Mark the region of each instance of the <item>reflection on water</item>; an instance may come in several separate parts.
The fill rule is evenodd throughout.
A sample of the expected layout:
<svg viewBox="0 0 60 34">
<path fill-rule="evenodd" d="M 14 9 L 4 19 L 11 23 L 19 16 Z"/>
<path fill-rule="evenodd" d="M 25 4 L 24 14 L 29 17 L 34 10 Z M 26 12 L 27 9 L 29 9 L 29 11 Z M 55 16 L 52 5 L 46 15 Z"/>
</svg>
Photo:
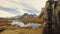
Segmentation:
<svg viewBox="0 0 60 34">
<path fill-rule="evenodd" d="M 12 25 L 23 27 L 27 27 L 38 28 L 42 25 L 41 24 L 33 23 L 24 23 L 18 20 L 14 20 L 11 24 Z"/>
</svg>

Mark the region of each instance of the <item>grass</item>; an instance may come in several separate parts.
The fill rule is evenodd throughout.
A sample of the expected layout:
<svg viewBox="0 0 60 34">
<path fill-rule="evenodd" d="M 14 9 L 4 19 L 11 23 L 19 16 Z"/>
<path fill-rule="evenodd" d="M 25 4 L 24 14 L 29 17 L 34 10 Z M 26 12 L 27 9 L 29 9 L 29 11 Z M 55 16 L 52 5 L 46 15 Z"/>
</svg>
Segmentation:
<svg viewBox="0 0 60 34">
<path fill-rule="evenodd" d="M 40 28 L 38 28 L 34 29 L 36 28 L 32 29 L 34 28 L 28 29 L 18 27 L 10 26 L 9 27 L 5 26 L 3 27 L 8 29 L 6 29 L 6 30 L 1 33 L 0 34 L 42 34 L 42 29 L 43 31 L 42 27 Z"/>
<path fill-rule="evenodd" d="M 42 18 L 25 18 L 23 19 L 19 19 L 23 22 L 27 22 L 28 23 L 29 22 L 34 23 L 38 23 L 43 24 L 44 22 Z"/>
<path fill-rule="evenodd" d="M 7 29 L 0 33 L 1 34 L 42 34 L 43 27 L 34 29 L 32 28 L 24 28 L 12 26 L 0 26 L 1 27 Z M 44 20 L 43 22 L 42 18 L 23 18 L 25 19 L 20 19 L 21 21 L 26 22 L 38 23 L 43 24 Z M 11 20 L 10 19 L 4 18 L 0 18 L 0 25 L 3 24 L 10 24 L 12 22 L 7 20 Z"/>
</svg>

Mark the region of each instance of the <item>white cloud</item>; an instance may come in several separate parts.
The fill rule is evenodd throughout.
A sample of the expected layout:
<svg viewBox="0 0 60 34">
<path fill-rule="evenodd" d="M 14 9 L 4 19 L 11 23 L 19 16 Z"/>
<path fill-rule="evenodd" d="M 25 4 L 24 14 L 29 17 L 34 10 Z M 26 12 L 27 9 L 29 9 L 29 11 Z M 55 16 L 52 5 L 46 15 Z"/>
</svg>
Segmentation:
<svg viewBox="0 0 60 34">
<path fill-rule="evenodd" d="M 20 2 L 21 2 L 28 5 L 38 9 L 39 11 L 43 6 L 44 8 L 45 2 L 48 0 L 20 0 Z"/>
<path fill-rule="evenodd" d="M 17 15 L 13 14 L 0 10 L 0 17 L 12 16 L 16 16 Z"/>
<path fill-rule="evenodd" d="M 3 6 L 1 7 L 6 7 L 14 9 L 18 11 L 18 13 L 19 11 L 21 15 L 25 13 L 29 13 L 26 11 L 22 9 L 27 7 L 26 6 L 31 8 L 35 8 L 39 10 L 40 12 L 41 10 L 41 8 L 44 7 L 45 3 L 47 0 L 0 0 L 0 7 Z M 12 14 L 6 13 L 4 10 L 3 13 L 0 9 L 0 16 L 4 14 L 6 14 L 3 16 L 8 16 Z M 38 12 L 37 14 L 39 14 Z M 13 14 L 12 16 L 14 16 Z M 6 15 L 7 14 L 9 15 Z"/>
</svg>

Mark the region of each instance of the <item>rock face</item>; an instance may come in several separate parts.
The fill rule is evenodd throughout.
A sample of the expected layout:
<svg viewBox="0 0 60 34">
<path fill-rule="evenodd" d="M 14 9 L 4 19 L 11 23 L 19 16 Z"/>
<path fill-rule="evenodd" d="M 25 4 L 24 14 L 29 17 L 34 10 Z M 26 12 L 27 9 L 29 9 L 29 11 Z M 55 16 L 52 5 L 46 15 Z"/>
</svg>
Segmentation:
<svg viewBox="0 0 60 34">
<path fill-rule="evenodd" d="M 56 0 L 56 1 L 55 0 L 52 6 L 53 7 L 53 17 L 52 17 L 52 22 L 53 24 L 52 25 L 53 32 L 54 34 L 60 34 L 60 0 Z M 39 18 L 41 17 L 42 18 L 42 16 L 43 16 L 43 19 L 46 15 L 44 16 L 44 14 L 41 14 L 39 17 Z M 43 30 L 45 32 L 47 29 L 46 28 Z M 45 6 L 45 9 L 47 6 Z M 45 10 L 42 10 L 45 11 Z M 47 4 L 48 5 L 48 3 Z M 41 15 L 43 15 L 41 16 Z M 47 10 L 47 9 L 46 9 Z M 46 27 L 46 26 L 45 26 Z M 44 34 L 45 34 L 45 33 Z"/>
<path fill-rule="evenodd" d="M 55 30 L 54 29 L 55 34 L 60 34 L 60 0 L 59 1 L 55 9 L 53 10 L 55 10 L 54 13 L 54 19 L 52 20 L 56 20 L 54 22 L 54 26 L 53 26 Z"/>
</svg>

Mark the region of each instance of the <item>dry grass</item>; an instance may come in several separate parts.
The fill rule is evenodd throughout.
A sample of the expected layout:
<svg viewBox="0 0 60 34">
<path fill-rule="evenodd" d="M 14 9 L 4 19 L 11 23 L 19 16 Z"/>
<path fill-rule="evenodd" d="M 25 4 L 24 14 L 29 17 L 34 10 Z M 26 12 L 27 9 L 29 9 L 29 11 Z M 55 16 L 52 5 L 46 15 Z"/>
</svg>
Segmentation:
<svg viewBox="0 0 60 34">
<path fill-rule="evenodd" d="M 1 26 L 0 27 L 7 29 L 0 33 L 1 34 L 42 34 L 43 27 L 42 29 L 42 27 L 40 28 L 35 29 L 31 28 L 23 28 L 11 26 Z M 21 21 L 26 22 L 30 22 L 43 24 L 44 21 L 42 19 L 36 18 L 26 18 L 24 19 L 20 19 Z M 12 23 L 8 21 L 10 19 L 2 19 L 0 18 L 0 25 L 1 25 L 1 23 L 5 24 Z"/>
<path fill-rule="evenodd" d="M 4 28 L 8 28 L 6 30 L 0 33 L 1 34 L 42 34 L 42 27 L 40 28 L 35 28 L 37 29 L 33 28 L 35 29 L 31 28 L 32 29 L 24 28 L 17 27 L 9 26 L 10 27 L 4 26 Z"/>
<path fill-rule="evenodd" d="M 45 21 L 41 18 L 23 18 L 25 19 L 20 19 L 21 21 L 26 22 L 37 23 L 43 24 L 44 22 Z"/>
</svg>

